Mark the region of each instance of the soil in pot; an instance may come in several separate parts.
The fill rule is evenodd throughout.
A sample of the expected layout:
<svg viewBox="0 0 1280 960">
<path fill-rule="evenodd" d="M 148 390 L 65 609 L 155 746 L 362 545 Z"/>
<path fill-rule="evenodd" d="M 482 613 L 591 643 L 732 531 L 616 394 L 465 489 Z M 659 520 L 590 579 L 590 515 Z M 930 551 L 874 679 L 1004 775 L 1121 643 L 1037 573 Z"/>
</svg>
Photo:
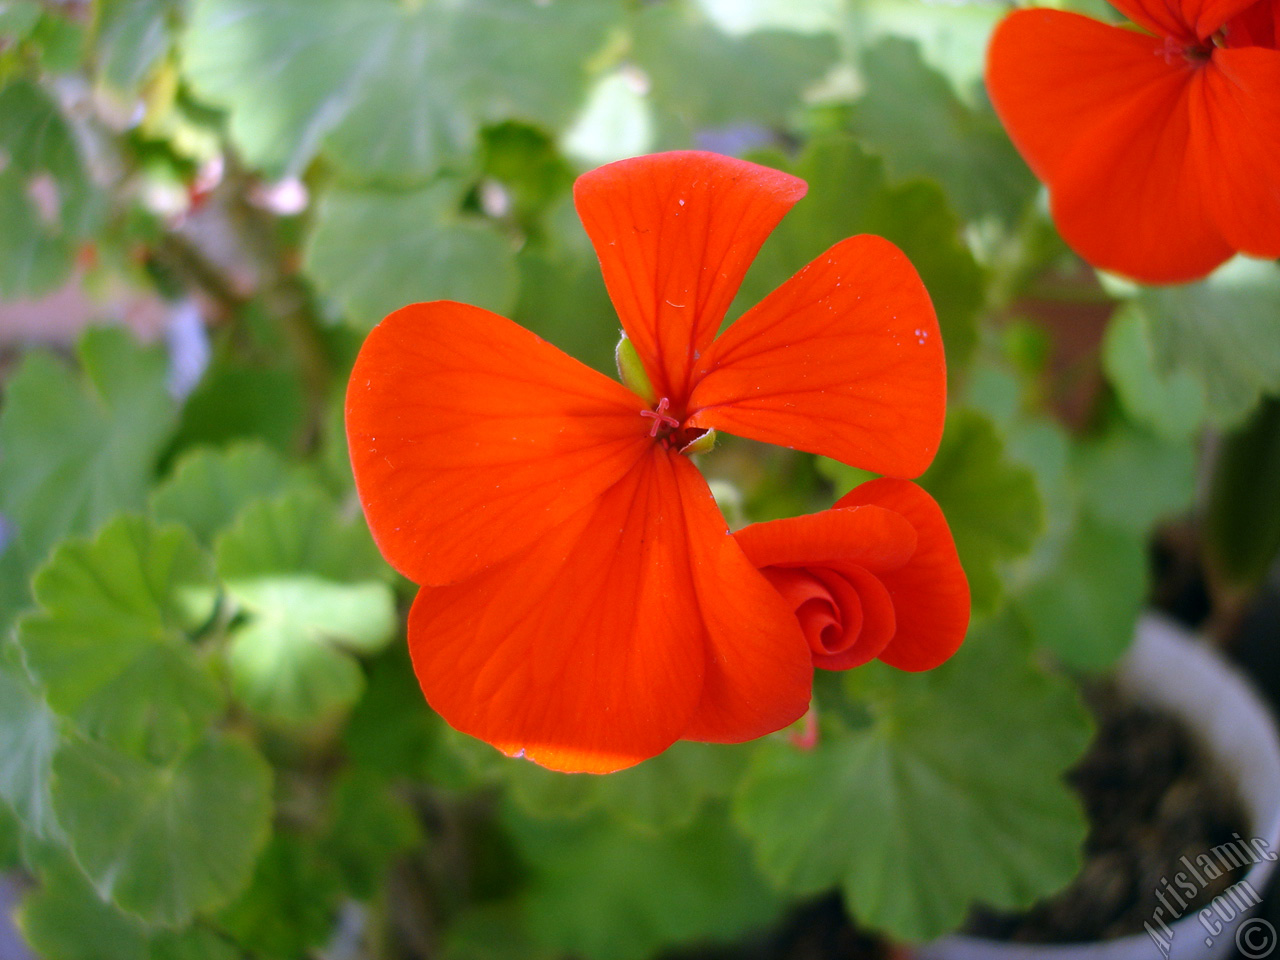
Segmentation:
<svg viewBox="0 0 1280 960">
<path fill-rule="evenodd" d="M 1039 943 L 1066 943 L 1104 940 L 1142 932 L 1161 904 L 1160 893 L 1185 917 L 1204 907 L 1245 874 L 1243 869 L 1226 872 L 1196 887 L 1195 895 L 1173 886 L 1185 907 L 1170 895 L 1168 882 L 1184 868 L 1179 859 L 1185 856 L 1192 862 L 1214 848 L 1246 837 L 1246 818 L 1236 797 L 1208 762 L 1180 721 L 1122 700 L 1112 684 L 1097 684 L 1086 689 L 1086 697 L 1098 721 L 1098 734 L 1088 755 L 1069 777 L 1082 799 L 1091 823 L 1083 870 L 1070 886 L 1021 915 L 975 910 L 964 932 L 993 940 Z"/>
</svg>

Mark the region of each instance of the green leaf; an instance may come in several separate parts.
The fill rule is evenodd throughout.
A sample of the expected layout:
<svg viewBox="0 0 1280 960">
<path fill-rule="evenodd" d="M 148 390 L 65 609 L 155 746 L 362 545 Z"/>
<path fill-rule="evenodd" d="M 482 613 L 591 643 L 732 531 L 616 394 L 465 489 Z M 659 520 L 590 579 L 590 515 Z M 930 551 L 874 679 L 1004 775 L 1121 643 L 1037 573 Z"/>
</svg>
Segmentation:
<svg viewBox="0 0 1280 960">
<path fill-rule="evenodd" d="M 915 41 L 919 46 L 924 62 L 947 77 L 959 96 L 966 100 L 981 80 L 986 48 L 993 28 L 1007 11 L 999 6 L 974 3 L 924 5 L 915 0 L 854 0 L 850 16 L 852 29 L 864 43 L 872 43 L 888 35 Z"/>
<path fill-rule="evenodd" d="M 616 312 L 607 294 L 599 263 L 571 203 L 567 201 L 556 208 L 549 217 L 553 224 L 555 244 L 530 244 L 520 251 L 517 261 L 520 272 L 519 296 L 512 315 L 513 319 L 576 358 L 612 378 L 618 376 L 614 353 L 621 327 Z"/>
<path fill-rule="evenodd" d="M 117 94 L 131 95 L 136 93 L 156 65 L 168 52 L 172 43 L 170 23 L 177 13 L 177 0 L 100 0 L 95 6 L 94 45 L 98 79 Z"/>
<path fill-rule="evenodd" d="M 165 766 L 155 766 L 89 741 L 69 742 L 54 758 L 54 804 L 77 861 L 102 896 L 151 923 L 179 927 L 197 912 L 220 906 L 239 893 L 249 881 L 254 862 L 267 837 L 272 806 L 270 768 L 254 748 L 236 738 L 210 738 Z"/>
<path fill-rule="evenodd" d="M 635 833 L 600 817 L 572 823 L 529 821 L 508 815 L 507 822 L 533 875 L 522 906 L 533 944 L 597 960 L 639 960 L 680 942 L 726 939 L 768 925 L 783 906 L 753 871 L 746 847 L 718 810 L 709 810 L 686 828 L 654 834 Z"/>
<path fill-rule="evenodd" d="M 93 194 L 73 132 L 52 97 L 32 82 L 17 80 L 0 90 L 0 155 L 7 159 L 0 167 L 0 245 L 0 300 L 36 295 L 53 289 L 68 276 L 81 237 L 86 236 Z"/>
<path fill-rule="evenodd" d="M 591 89 L 584 108 L 562 138 L 563 148 L 567 155 L 593 166 L 643 154 L 651 149 L 655 136 L 654 106 L 645 95 L 645 82 L 633 67 L 625 66 L 597 80 Z"/>
<path fill-rule="evenodd" d="M 363 672 L 351 652 L 374 653 L 389 641 L 397 627 L 393 592 L 382 578 L 383 566 L 362 522 L 342 522 L 333 504 L 319 491 L 303 488 L 275 500 L 252 503 L 217 541 L 217 567 L 230 595 L 249 613 L 250 619 L 233 633 L 226 655 L 236 697 L 263 716 L 288 724 L 312 724 L 354 704 L 363 690 Z"/>
<path fill-rule="evenodd" d="M 179 933 L 153 932 L 150 941 L 149 960 L 243 960 L 241 952 L 224 938 L 211 930 L 201 927 L 193 927 Z"/>
<path fill-rule="evenodd" d="M 291 958 L 308 956 L 332 934 L 341 888 L 336 869 L 307 835 L 293 832 L 277 832 L 263 851 L 251 883 L 216 919 L 216 924 L 239 945 L 256 956 Z"/>
<path fill-rule="evenodd" d="M 515 299 L 517 278 L 514 246 L 483 219 L 458 213 L 459 183 L 440 179 L 425 189 L 407 192 L 372 190 L 335 190 L 326 195 L 318 207 L 315 229 L 306 248 L 305 268 L 319 290 L 339 303 L 348 321 L 360 329 L 369 329 L 387 314 L 407 304 L 446 299 L 477 305 L 507 315 Z"/>
<path fill-rule="evenodd" d="M 1196 453 L 1190 440 L 1168 441 L 1120 422 L 1101 438 L 1077 446 L 1075 468 L 1080 479 L 1084 503 L 1094 516 L 1117 528 L 1144 535 L 1158 522 L 1190 507 L 1196 491 Z"/>
<path fill-rule="evenodd" d="M 1147 564 L 1144 538 L 1134 530 L 1112 526 L 1087 515 L 1078 517 L 1055 564 L 1016 599 L 1035 641 L 1053 650 L 1064 663 L 1077 668 L 1100 670 L 1112 665 L 1130 646 L 1147 591 Z"/>
<path fill-rule="evenodd" d="M 679 741 L 662 754 L 635 767 L 604 777 L 588 775 L 564 775 L 527 763 L 507 763 L 501 768 L 516 800 L 527 812 L 535 816 L 578 817 L 590 811 L 602 811 L 633 827 L 655 831 L 686 827 L 700 812 L 708 800 L 727 796 L 740 774 L 748 753 L 743 747 Z"/>
<path fill-rule="evenodd" d="M 29 353 L 8 383 L 0 423 L 0 509 L 10 536 L 0 555 L 0 628 L 27 601 L 30 572 L 45 561 L 53 547 L 66 536 L 89 533 L 116 512 L 142 506 L 154 463 L 171 430 L 176 410 L 165 386 L 167 362 L 162 350 L 139 348 L 123 331 L 99 328 L 85 333 L 78 350 L 83 377 L 74 376 L 61 362 L 45 352 Z"/>
<path fill-rule="evenodd" d="M 587 81 L 586 63 L 619 17 L 619 6 L 610 0 L 558 0 L 553 4 L 512 3 L 507 0 L 419 0 L 336 0 L 318 5 L 310 0 L 195 0 L 184 45 L 184 70 L 197 95 L 230 111 L 230 137 L 248 162 L 273 174 L 301 173 L 319 151 L 327 155 L 349 179 L 419 181 L 473 153 L 480 125 L 512 118 L 559 128 L 581 102 Z"/>
<path fill-rule="evenodd" d="M 938 502 L 948 521 L 970 586 L 975 614 L 994 613 L 1002 593 L 1001 578 L 1003 564 L 1030 551 L 1043 527 L 1043 507 L 1032 472 L 1006 455 L 1003 440 L 990 420 L 973 410 L 956 410 L 949 415 L 942 443 L 934 463 L 919 481 Z"/>
<path fill-rule="evenodd" d="M 3 0 L 0 4 L 0 37 L 11 44 L 16 44 L 27 37 L 40 19 L 42 11 L 41 4 L 35 0 Z"/>
<path fill-rule="evenodd" d="M 690 146 L 695 134 L 706 129 L 744 123 L 766 126 L 781 126 L 800 106 L 804 89 L 820 80 L 835 61 L 839 50 L 833 36 L 807 36 L 783 31 L 763 31 L 734 37 L 719 30 L 696 5 L 685 1 L 643 5 L 634 18 L 631 56 L 651 80 L 651 100 L 661 129 L 666 131 L 663 146 Z"/>
<path fill-rule="evenodd" d="M 323 845 L 324 856 L 338 869 L 348 894 L 358 899 L 368 901 L 376 897 L 386 882 L 388 870 L 397 857 L 422 843 L 423 836 L 412 808 L 394 793 L 387 779 L 368 770 L 346 770 L 333 786 L 330 819 Z"/>
<path fill-rule="evenodd" d="M 282 453 L 294 453 L 306 414 L 306 398 L 300 375 L 293 369 L 232 362 L 216 362 L 187 399 L 172 447 L 179 450 L 196 445 L 217 445 L 248 438 L 261 440 Z"/>
<path fill-rule="evenodd" d="M 1033 667 L 1024 642 L 1004 623 L 971 636 L 953 660 L 927 673 L 904 673 L 877 663 L 846 675 L 853 692 L 867 703 L 874 719 L 869 727 L 845 731 L 827 725 L 818 748 L 805 752 L 779 740 L 762 745 L 736 799 L 736 819 L 752 840 L 765 873 L 792 894 L 811 895 L 838 884 L 853 915 L 862 923 L 908 941 L 930 939 L 957 927 L 974 901 L 1005 909 L 1023 908 L 1067 883 L 1078 869 L 1087 826 L 1080 804 L 1063 782 L 1063 775 L 1080 757 L 1091 735 L 1091 724 L 1071 684 Z"/>
<path fill-rule="evenodd" d="M 893 179 L 921 176 L 938 180 L 965 220 L 996 217 L 1007 223 L 1015 222 L 1036 191 L 1036 181 L 1016 152 L 990 109 L 976 110 L 959 101 L 945 78 L 925 64 L 915 42 L 889 36 L 864 52 L 861 62 L 866 91 L 854 106 L 850 129 L 862 141 L 884 157 Z"/>
<path fill-rule="evenodd" d="M 94 540 L 67 540 L 35 577 L 34 593 L 43 610 L 19 621 L 18 634 L 28 667 L 47 694 L 51 708 L 68 717 L 87 736 L 134 755 L 165 762 L 203 737 L 207 726 L 224 705 L 222 691 L 187 640 L 187 634 L 211 617 L 215 596 L 209 561 L 188 532 L 177 526 L 157 528 L 141 518 L 124 516 L 106 525 Z"/>
<path fill-rule="evenodd" d="M 56 839 L 60 834 L 50 792 L 51 761 L 60 741 L 59 721 L 35 689 L 19 665 L 0 662 L 0 797 L 13 809 L 25 830 L 38 839 Z"/>
<path fill-rule="evenodd" d="M 1186 286 L 1145 289 L 1132 304 L 1142 319 L 1155 356 L 1157 368 L 1169 377 L 1187 370 L 1203 387 L 1210 419 L 1219 426 L 1237 425 L 1256 404 L 1261 393 L 1280 393 L 1280 327 L 1275 320 L 1280 311 L 1280 265 L 1237 257 L 1203 282 Z"/>
<path fill-rule="evenodd" d="M 1140 313 L 1131 305 L 1121 309 L 1108 326 L 1103 345 L 1103 359 L 1105 370 L 1127 413 L 1135 420 L 1168 440 L 1186 439 L 1196 432 L 1205 417 L 1204 388 L 1190 372 L 1181 368 L 1165 373 L 1157 368 L 1154 351 Z"/>
<path fill-rule="evenodd" d="M 1218 573 L 1236 586 L 1251 588 L 1264 579 L 1280 549 L 1280 427 L 1280 399 L 1266 399 L 1243 427 L 1225 438 L 1214 467 L 1206 520 L 1206 549 Z"/>
<path fill-rule="evenodd" d="M 734 308 L 745 311 L 835 243 L 858 233 L 880 234 L 899 246 L 917 268 L 929 291 L 937 312 L 952 378 L 964 368 L 977 342 L 977 315 L 984 298 L 984 275 L 960 237 L 960 225 L 939 186 L 923 181 L 889 185 L 882 160 L 867 154 L 848 136 L 830 136 L 813 141 L 797 161 L 786 168 L 809 183 L 809 191 L 766 242 L 748 274 Z M 761 160 L 774 166 L 780 158 L 762 155 Z"/>
<path fill-rule="evenodd" d="M 74 865 L 65 857 L 58 857 L 42 871 L 40 887 L 24 898 L 16 917 L 17 923 L 30 946 L 42 960 L 148 960 L 146 927 L 136 918 L 123 914 L 109 903 L 104 901 Z"/>
<path fill-rule="evenodd" d="M 260 443 L 251 441 L 238 443 L 226 448 L 200 448 L 190 451 L 178 462 L 170 476 L 156 488 L 151 498 L 151 511 L 159 521 L 183 523 L 205 545 L 211 544 L 218 533 L 228 526 L 241 509 L 250 501 L 275 497 L 300 480 L 298 473 L 271 449 Z"/>
</svg>

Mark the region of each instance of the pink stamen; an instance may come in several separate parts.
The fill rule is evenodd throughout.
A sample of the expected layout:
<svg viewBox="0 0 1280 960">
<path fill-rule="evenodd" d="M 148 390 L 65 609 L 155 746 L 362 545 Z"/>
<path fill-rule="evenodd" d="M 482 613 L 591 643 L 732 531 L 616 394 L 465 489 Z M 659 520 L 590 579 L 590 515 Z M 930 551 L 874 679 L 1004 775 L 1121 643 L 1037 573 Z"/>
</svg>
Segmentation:
<svg viewBox="0 0 1280 960">
<path fill-rule="evenodd" d="M 656 438 L 660 430 L 665 426 L 674 428 L 679 426 L 680 421 L 666 413 L 669 406 L 669 399 L 664 397 L 659 400 L 655 411 L 641 411 L 641 417 L 654 419 L 649 435 L 652 438 Z"/>
<path fill-rule="evenodd" d="M 816 706 L 811 706 L 802 719 L 800 730 L 791 732 L 789 738 L 792 745 L 799 750 L 807 752 L 813 750 L 819 743 L 819 728 L 817 719 Z"/>
</svg>

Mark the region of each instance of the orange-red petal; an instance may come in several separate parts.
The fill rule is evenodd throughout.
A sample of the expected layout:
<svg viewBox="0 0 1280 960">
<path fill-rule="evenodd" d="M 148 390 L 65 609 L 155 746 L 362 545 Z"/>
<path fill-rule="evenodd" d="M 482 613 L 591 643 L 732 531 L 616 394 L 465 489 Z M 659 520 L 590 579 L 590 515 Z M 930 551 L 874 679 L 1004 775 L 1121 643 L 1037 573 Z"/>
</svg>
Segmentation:
<svg viewBox="0 0 1280 960">
<path fill-rule="evenodd" d="M 1280 50 L 1257 47 L 1215 49 L 1211 63 L 1198 74 L 1197 85 L 1190 100 L 1192 141 L 1199 164 L 1198 177 L 1208 197 L 1214 220 L 1228 243 L 1241 252 L 1268 259 L 1280 258 Z"/>
<path fill-rule="evenodd" d="M 1251 5 L 1255 0 L 1111 0 L 1112 4 L 1132 21 L 1159 35 L 1190 44 L 1211 36 L 1230 19 Z"/>
<path fill-rule="evenodd" d="M 989 46 L 986 77 L 991 99 L 1010 136 L 1033 170 L 1048 184 L 1055 221 L 1064 239 L 1090 263 L 1149 283 L 1185 282 L 1205 275 L 1235 252 L 1218 228 L 1193 155 L 1190 98 L 1200 66 L 1180 54 L 1167 55 L 1162 40 L 1060 11 L 1027 9 L 1008 16 L 997 29 Z"/>
<path fill-rule="evenodd" d="M 747 269 L 767 236 L 807 188 L 803 181 L 785 173 L 714 153 L 682 151 L 633 158 L 603 166 L 578 177 L 574 189 L 576 207 L 600 260 L 605 282 L 622 324 L 636 348 L 659 395 L 677 402 L 687 396 L 690 372 L 696 356 L 712 341 Z"/>
<path fill-rule="evenodd" d="M 583 509 L 628 473 L 653 445 L 647 435 L 650 423 L 639 415 L 645 404 L 623 386 L 590 369 L 509 320 L 475 307 L 449 302 L 411 305 L 390 315 L 370 333 L 355 363 L 346 398 L 347 435 L 358 493 L 375 540 L 390 564 L 418 584 L 443 584 L 463 579 L 530 545 Z"/>
<path fill-rule="evenodd" d="M 692 530 L 713 532 L 695 537 L 692 543 L 695 578 L 707 631 L 707 662 L 704 688 L 699 705 L 680 737 L 684 739 L 718 742 L 740 742 L 768 734 L 797 721 L 808 709 L 813 675 L 808 648 L 789 607 L 745 555 L 727 528 L 698 471 L 685 457 L 679 457 L 677 465 L 698 479 L 680 486 Z"/>
<path fill-rule="evenodd" d="M 931 299 L 913 266 L 900 250 L 880 237 L 862 235 L 844 240 L 810 263 L 732 325 L 703 355 L 690 403 L 690 426 L 716 429 L 765 442 L 825 455 L 879 473 L 911 477 L 923 472 L 935 454 L 942 433 L 946 392 L 944 352 Z"/>
<path fill-rule="evenodd" d="M 1280 44 L 1280 0 L 1259 0 L 1225 24 L 1225 38 L 1227 47 L 1240 47 L 1257 46 L 1274 49 Z"/>
<path fill-rule="evenodd" d="M 649 453 L 591 505 L 520 553 L 460 584 L 421 590 L 409 618 L 409 643 L 417 676 L 429 703 L 455 728 L 487 741 L 509 755 L 520 755 L 556 770 L 601 773 L 624 768 L 662 751 L 683 733 L 702 696 L 707 657 L 704 627 L 691 564 L 690 543 L 721 536 L 704 515 L 685 515 L 686 484 L 705 485 L 684 459 L 650 444 Z"/>
<path fill-rule="evenodd" d="M 939 505 L 922 489 L 910 482 L 886 478 L 860 485 L 835 504 L 837 508 L 873 505 L 895 512 L 910 522 L 917 534 L 917 547 L 910 560 L 899 568 L 878 575 L 892 598 L 896 617 L 896 632 L 878 657 L 893 666 L 910 671 L 928 670 L 945 661 L 961 646 L 970 618 L 970 591 L 948 526 Z"/>
</svg>

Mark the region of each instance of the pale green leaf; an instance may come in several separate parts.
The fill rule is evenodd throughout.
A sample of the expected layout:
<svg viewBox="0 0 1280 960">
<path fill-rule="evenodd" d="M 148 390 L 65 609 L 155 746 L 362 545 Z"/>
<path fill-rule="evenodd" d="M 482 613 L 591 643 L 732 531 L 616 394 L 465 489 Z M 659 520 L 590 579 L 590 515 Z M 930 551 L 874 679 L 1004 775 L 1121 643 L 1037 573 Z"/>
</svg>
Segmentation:
<svg viewBox="0 0 1280 960">
<path fill-rule="evenodd" d="M 1148 330 L 1139 312 L 1129 306 L 1121 309 L 1108 326 L 1103 345 L 1103 363 L 1108 376 L 1127 412 L 1133 419 L 1169 440 L 1184 439 L 1194 434 L 1204 419 L 1205 411 L 1204 387 L 1190 372 L 1182 368 L 1164 372 L 1158 369 Z"/>
<path fill-rule="evenodd" d="M 990 109 L 974 109 L 959 100 L 944 77 L 925 64 L 916 43 L 888 36 L 864 52 L 861 62 L 866 90 L 855 106 L 850 129 L 866 144 L 883 155 L 894 178 L 921 176 L 937 179 L 966 221 L 995 217 L 1007 222 L 1015 222 L 1036 191 L 1036 181 L 1016 152 Z"/>
<path fill-rule="evenodd" d="M 1172 377 L 1185 370 L 1195 377 L 1203 388 L 1210 418 L 1218 426 L 1236 425 L 1250 412 L 1261 394 L 1280 392 L 1280 265 L 1237 257 L 1200 284 L 1144 290 L 1133 303 L 1143 320 L 1159 370 Z"/>
<path fill-rule="evenodd" d="M 197 95 L 230 111 L 230 137 L 249 163 L 275 174 L 298 173 L 321 151 L 333 160 L 351 180 L 421 180 L 473 153 L 480 124 L 514 118 L 559 128 L 582 102 L 588 77 L 586 65 L 621 15 L 614 0 L 559 0 L 547 4 L 506 0 L 333 0 L 319 5 L 311 0 L 195 0 L 184 44 L 184 70 Z M 385 234 L 370 234 L 359 239 L 382 244 Z"/>
<path fill-rule="evenodd" d="M 333 504 L 317 490 L 300 489 L 275 500 L 252 503 L 217 541 L 217 567 L 231 596 L 248 612 L 249 620 L 234 631 L 226 653 L 236 696 L 261 715 L 289 724 L 308 724 L 354 705 L 363 689 L 363 673 L 352 652 L 374 653 L 388 643 L 397 626 L 393 592 L 382 576 L 382 567 L 362 521 L 341 521 Z"/>
<path fill-rule="evenodd" d="M 506 315 L 514 302 L 517 278 L 514 246 L 487 221 L 458 213 L 458 182 L 441 179 L 425 189 L 407 192 L 349 189 L 330 192 L 322 201 L 317 212 L 315 229 L 306 248 L 305 268 L 320 291 L 340 304 L 347 320 L 360 329 L 369 329 L 391 311 L 412 303 L 448 299 L 483 307 Z"/>
</svg>

